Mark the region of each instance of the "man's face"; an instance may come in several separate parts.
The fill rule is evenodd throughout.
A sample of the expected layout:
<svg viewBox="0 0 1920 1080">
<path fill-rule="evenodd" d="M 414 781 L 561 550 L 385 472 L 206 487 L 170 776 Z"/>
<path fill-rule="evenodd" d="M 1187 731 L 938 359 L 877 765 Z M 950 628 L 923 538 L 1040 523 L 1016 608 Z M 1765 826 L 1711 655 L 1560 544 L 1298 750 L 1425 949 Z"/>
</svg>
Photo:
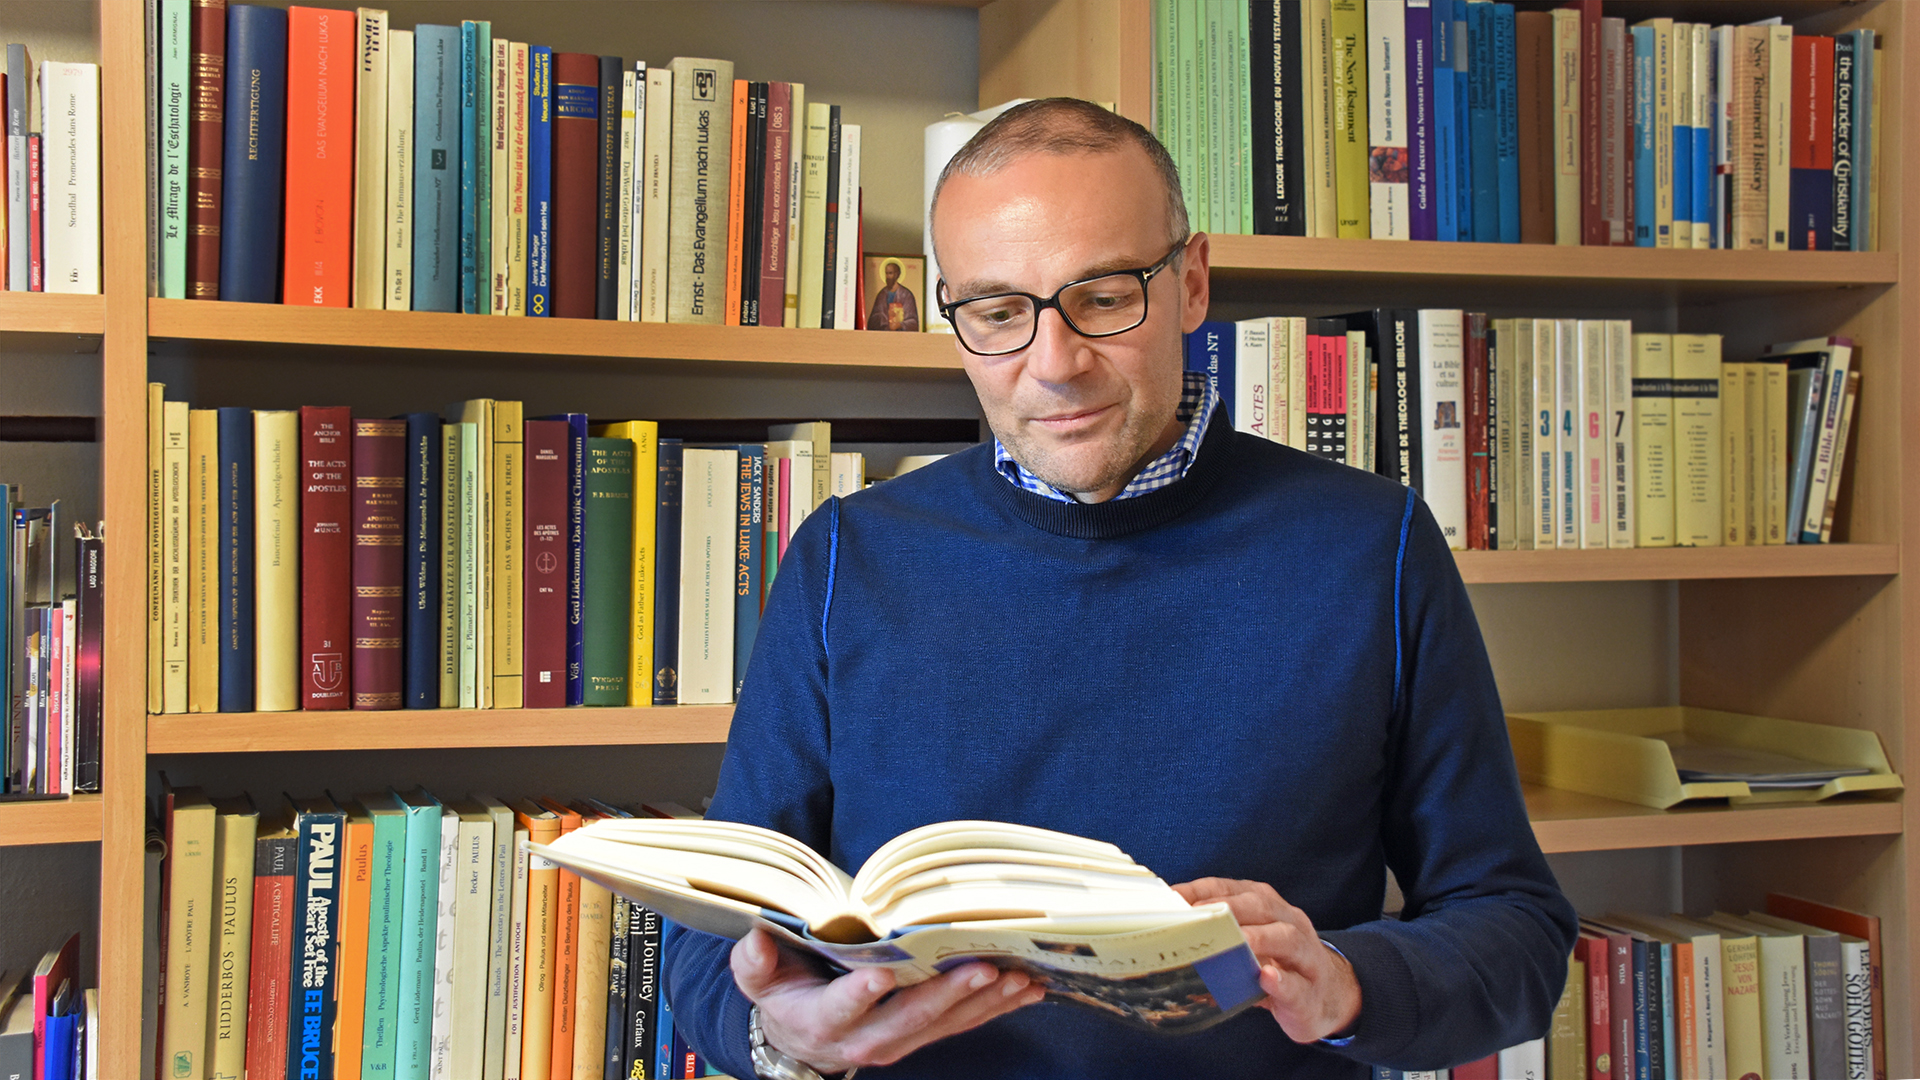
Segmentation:
<svg viewBox="0 0 1920 1080">
<path fill-rule="evenodd" d="M 1147 321 L 1132 331 L 1098 340 L 1081 337 L 1054 310 L 1042 311 L 1033 344 L 1019 353 L 986 358 L 961 349 L 961 356 L 992 430 L 1016 460 L 1045 482 L 1088 503 L 1107 500 L 1119 492 L 1144 465 L 1171 447 L 1183 429 L 1174 416 L 1182 392 L 1183 336 L 1204 321 L 1208 303 L 1207 242 L 1203 234 L 1190 243 L 1177 273 L 1171 266 L 1150 280 Z M 948 300 L 1015 290 L 1048 297 L 1068 282 L 1156 263 L 1170 247 L 1164 189 L 1144 151 L 1129 145 L 1115 152 L 1062 155 L 1034 153 L 986 177 L 954 175 L 941 191 L 933 225 Z"/>
<path fill-rule="evenodd" d="M 901 274 L 899 264 L 890 262 L 885 265 L 884 273 L 886 287 L 890 289 L 896 285 Z"/>
</svg>

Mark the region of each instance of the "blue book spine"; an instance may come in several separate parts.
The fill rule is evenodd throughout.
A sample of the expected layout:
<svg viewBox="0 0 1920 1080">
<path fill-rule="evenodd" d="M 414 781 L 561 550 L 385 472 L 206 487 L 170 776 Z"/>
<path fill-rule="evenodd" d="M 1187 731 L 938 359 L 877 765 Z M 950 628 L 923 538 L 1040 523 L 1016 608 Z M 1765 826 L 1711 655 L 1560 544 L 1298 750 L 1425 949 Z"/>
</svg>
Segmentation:
<svg viewBox="0 0 1920 1080">
<path fill-rule="evenodd" d="M 1467 3 L 1468 24 L 1467 45 L 1471 52 L 1469 72 L 1469 100 L 1472 200 L 1472 240 L 1479 242 L 1498 242 L 1500 222 L 1495 71 L 1495 38 L 1493 4 Z"/>
<path fill-rule="evenodd" d="M 1459 172 L 1456 158 L 1455 77 L 1453 69 L 1453 0 L 1433 0 L 1430 18 L 1433 44 L 1430 63 L 1433 88 L 1431 106 L 1433 121 L 1433 205 L 1435 216 L 1435 240 L 1458 241 L 1458 194 Z"/>
<path fill-rule="evenodd" d="M 1410 203 L 1409 238 L 1415 240 L 1437 240 L 1437 189 L 1435 165 L 1434 83 L 1436 76 L 1433 58 L 1433 10 L 1430 0 L 1407 0 L 1404 17 L 1404 39 L 1408 62 L 1407 91 L 1408 95 L 1410 175 L 1409 194 Z"/>
<path fill-rule="evenodd" d="M 586 413 L 568 413 L 544 416 L 537 419 L 561 421 L 568 425 L 569 468 L 566 684 L 566 705 L 584 705 L 585 684 L 584 663 L 585 639 L 584 608 L 584 566 L 586 457 L 589 419 Z"/>
<path fill-rule="evenodd" d="M 253 712 L 255 707 L 255 657 L 256 639 L 254 573 L 255 530 L 254 513 L 254 419 L 251 409 L 226 407 L 218 410 L 219 525 L 218 572 L 220 603 L 217 620 L 220 643 L 219 709 L 223 712 Z"/>
<path fill-rule="evenodd" d="M 1691 125 L 1675 123 L 1672 127 L 1672 219 L 1676 227 L 1682 222 L 1691 223 L 1695 217 L 1692 202 L 1693 186 L 1692 172 L 1694 159 L 1693 145 L 1695 130 Z M 1680 95 L 1690 91 L 1675 84 L 1672 88 L 1674 99 L 1678 100 Z M 1676 247 L 1690 247 L 1690 239 L 1684 243 L 1675 243 Z"/>
<path fill-rule="evenodd" d="M 237 3 L 228 7 L 222 188 L 220 300 L 265 303 L 280 302 L 280 220 L 282 216 L 287 34 L 287 16 L 284 9 Z"/>
<path fill-rule="evenodd" d="M 381 805 L 396 812 L 372 814 L 373 840 L 369 875 L 370 887 L 368 954 L 362 1046 L 362 1075 L 370 1080 L 388 1080 L 395 1075 L 396 1031 L 400 1013 L 399 984 L 407 819 L 389 795 L 379 800 Z"/>
<path fill-rule="evenodd" d="M 1639 1080 L 1652 1080 L 1652 1050 L 1649 1039 L 1651 1033 L 1648 1009 L 1649 999 L 1647 942 L 1636 938 L 1631 945 L 1631 976 L 1633 984 L 1634 1044 L 1634 1076 Z"/>
<path fill-rule="evenodd" d="M 413 310 L 454 312 L 458 303 L 458 234 L 459 224 L 458 165 L 460 154 L 459 125 L 459 63 L 460 31 L 457 27 L 421 24 L 415 28 L 415 206 L 412 285 Z"/>
<path fill-rule="evenodd" d="M 656 548 L 654 612 L 655 630 L 653 704 L 658 705 L 677 704 L 677 677 L 682 500 L 683 442 L 676 438 L 660 438 L 658 445 L 658 468 L 656 490 Z"/>
<path fill-rule="evenodd" d="M 287 1049 L 287 1075 L 290 1080 L 328 1080 L 334 1071 L 332 1037 L 336 1006 L 335 989 L 338 952 L 337 931 L 345 815 L 324 798 L 306 805 L 324 808 L 302 809 L 297 820 L 298 852 L 295 874 L 296 947 L 292 951 L 290 978 L 290 1016 Z"/>
<path fill-rule="evenodd" d="M 492 69 L 493 49 L 490 21 L 477 21 L 474 79 L 475 122 L 473 127 L 475 172 L 474 200 L 475 206 L 475 229 L 472 306 L 464 309 L 472 313 L 491 314 L 492 310 L 492 147 L 495 124 Z"/>
<path fill-rule="evenodd" d="M 1677 1002 L 1674 965 L 1675 961 L 1673 946 L 1669 943 L 1660 943 L 1659 948 L 1661 964 L 1662 1008 L 1662 1053 L 1665 1076 L 1672 1078 L 1684 1077 L 1684 1072 L 1678 1066 Z"/>
<path fill-rule="evenodd" d="M 426 1080 L 430 1072 L 430 1045 L 439 877 L 440 805 L 430 797 L 418 792 L 404 799 L 406 820 L 403 856 L 398 999 L 398 1020 L 395 1030 L 395 1080 Z"/>
<path fill-rule="evenodd" d="M 458 136 L 459 186 L 458 311 L 477 313 L 478 279 L 478 231 L 479 158 L 482 153 L 490 154 L 490 148 L 482 145 L 479 131 L 481 98 L 490 99 L 490 88 L 480 86 L 480 23 L 468 19 L 460 25 L 458 83 L 459 121 Z"/>
<path fill-rule="evenodd" d="M 764 525 L 762 516 L 765 479 L 765 449 L 763 444 L 742 444 L 738 446 L 739 458 L 736 551 L 736 593 L 734 671 L 734 697 L 737 702 L 756 636 L 761 609 L 759 585 L 763 576 Z"/>
<path fill-rule="evenodd" d="M 1234 357 L 1236 334 L 1234 323 L 1220 321 L 1206 321 L 1186 337 L 1186 370 L 1206 373 L 1210 384 L 1230 413 L 1235 382 Z"/>
<path fill-rule="evenodd" d="M 1450 0 L 1452 7 L 1450 51 L 1453 76 L 1455 190 L 1456 240 L 1467 241 L 1473 240 L 1473 221 L 1474 199 L 1472 168 L 1471 115 L 1471 85 L 1472 56 L 1466 0 Z"/>
<path fill-rule="evenodd" d="M 80 1013 L 73 1011 L 47 1017 L 44 1022 L 43 1045 L 44 1051 L 39 1076 L 46 1080 L 66 1080 L 74 1076 L 78 1058 L 75 1052 L 75 1033 L 80 1030 Z M 74 1008 L 69 1001 L 67 1008 Z"/>
<path fill-rule="evenodd" d="M 679 1072 L 673 1069 L 673 1047 L 676 1041 L 673 1020 L 673 1012 L 663 987 L 655 997 L 658 1021 L 654 1029 L 654 1077 L 659 1078 L 678 1076 Z M 664 957 L 666 934 L 666 927 L 671 924 L 669 920 L 662 919 L 662 940 L 660 970 L 665 971 Z"/>
<path fill-rule="evenodd" d="M 1805 520 L 1809 480 L 1819 436 L 1822 396 L 1830 355 L 1825 353 L 1795 355 L 1787 359 L 1790 465 L 1786 543 L 1799 543 L 1801 535 L 1800 526 Z"/>
<path fill-rule="evenodd" d="M 1853 183 L 1850 237 L 1850 250 L 1863 251 L 1872 249 L 1868 213 L 1872 191 L 1871 128 L 1874 105 L 1872 94 L 1874 66 L 1878 61 L 1874 46 L 1875 30 L 1859 29 L 1844 35 L 1852 41 L 1854 91 L 1853 102 L 1854 119 L 1850 134 Z"/>
<path fill-rule="evenodd" d="M 1520 243 L 1519 147 L 1517 89 L 1517 66 L 1515 10 L 1511 3 L 1494 4 L 1494 62 L 1497 172 L 1499 213 L 1498 240 L 1504 243 Z"/>
<path fill-rule="evenodd" d="M 1714 187 L 1713 164 L 1714 148 L 1712 128 L 1713 118 L 1695 114 L 1692 128 L 1691 163 L 1689 170 L 1691 219 L 1694 224 L 1695 238 L 1712 236 L 1714 213 L 1712 192 Z M 1711 92 L 1705 102 L 1709 112 L 1715 111 Z M 1710 57 L 1713 49 L 1706 51 Z M 1697 245 L 1701 242 L 1697 239 L 1693 242 Z"/>
<path fill-rule="evenodd" d="M 1852 131 L 1858 120 L 1856 37 L 1854 33 L 1843 33 L 1834 38 L 1834 125 L 1832 178 L 1832 209 L 1829 248 L 1836 250 L 1853 250 L 1853 231 L 1858 225 Z"/>
<path fill-rule="evenodd" d="M 542 46 L 530 46 L 529 53 L 527 252 L 526 316 L 549 316 L 551 307 L 550 258 L 552 195 L 551 115 L 552 99 L 552 49 Z"/>
<path fill-rule="evenodd" d="M 439 704 L 441 536 L 442 420 L 434 413 L 406 414 L 407 494 L 403 654 L 404 658 L 403 703 L 406 708 L 436 708 Z"/>
<path fill-rule="evenodd" d="M 1655 226 L 1656 187 L 1654 106 L 1655 54 L 1654 28 L 1650 26 L 1629 27 L 1632 43 L 1633 150 L 1633 233 L 1635 246 L 1652 247 L 1656 245 Z"/>
</svg>

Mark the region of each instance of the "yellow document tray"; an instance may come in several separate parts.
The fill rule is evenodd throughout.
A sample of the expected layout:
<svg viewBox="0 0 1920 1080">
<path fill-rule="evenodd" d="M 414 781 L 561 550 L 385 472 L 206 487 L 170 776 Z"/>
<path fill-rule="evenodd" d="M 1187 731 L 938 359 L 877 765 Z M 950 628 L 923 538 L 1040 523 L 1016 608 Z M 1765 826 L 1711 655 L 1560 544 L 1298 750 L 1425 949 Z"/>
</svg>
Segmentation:
<svg viewBox="0 0 1920 1080">
<path fill-rule="evenodd" d="M 1726 798 L 1734 804 L 1818 801 L 1842 793 L 1900 790 L 1904 783 L 1893 772 L 1877 735 L 1870 731 L 1682 706 L 1508 714 L 1506 720 L 1520 778 L 1526 782 L 1664 809 L 1689 800 Z M 1823 764 L 1867 767 L 1870 774 L 1836 778 L 1817 788 L 1752 791 L 1745 782 L 1681 782 L 1668 745 L 1682 742 L 1754 748 Z"/>
</svg>

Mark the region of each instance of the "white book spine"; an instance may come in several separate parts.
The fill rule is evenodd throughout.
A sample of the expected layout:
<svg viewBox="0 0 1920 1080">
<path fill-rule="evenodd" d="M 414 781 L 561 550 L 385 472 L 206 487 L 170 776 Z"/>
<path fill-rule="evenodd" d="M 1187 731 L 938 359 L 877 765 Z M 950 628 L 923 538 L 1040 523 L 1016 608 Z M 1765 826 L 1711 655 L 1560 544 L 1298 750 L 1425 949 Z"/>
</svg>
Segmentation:
<svg viewBox="0 0 1920 1080">
<path fill-rule="evenodd" d="M 1557 471 L 1558 368 L 1556 346 L 1556 321 L 1550 319 L 1522 320 L 1530 329 L 1530 349 L 1535 406 L 1531 419 L 1535 441 L 1532 469 L 1533 478 L 1532 527 L 1535 548 L 1542 550 L 1558 547 L 1558 522 Z"/>
<path fill-rule="evenodd" d="M 491 894 L 489 898 L 488 968 L 485 1000 L 486 1012 L 481 1080 L 503 1080 L 511 953 L 514 840 L 512 812 L 502 802 L 482 795 L 479 800 L 486 808 L 492 820 L 491 866 Z"/>
<path fill-rule="evenodd" d="M 1236 323 L 1236 382 L 1232 412 L 1235 429 L 1264 438 L 1268 438 L 1272 414 L 1268 392 L 1268 373 L 1270 358 L 1268 326 L 1265 319 L 1251 319 Z"/>
<path fill-rule="evenodd" d="M 1399 167 L 1370 168 L 1369 185 L 1372 239 L 1410 239 L 1410 214 L 1406 151 L 1408 146 L 1406 81 L 1409 69 L 1405 48 L 1405 0 L 1367 0 L 1366 11 L 1368 74 L 1368 135 L 1371 148 L 1370 161 L 1399 162 Z M 1450 543 L 1464 536 L 1464 524 L 1459 537 L 1450 538 Z"/>
<path fill-rule="evenodd" d="M 1608 412 L 1606 394 L 1609 372 L 1609 358 L 1606 347 L 1607 329 L 1603 320 L 1578 320 L 1579 395 L 1577 421 L 1581 454 L 1580 467 L 1579 546 L 1583 548 L 1603 548 L 1608 546 L 1610 520 Z"/>
<path fill-rule="evenodd" d="M 1288 389 L 1288 373 L 1290 362 L 1287 320 L 1283 317 L 1271 317 L 1266 320 L 1268 327 L 1267 408 L 1267 437 L 1276 442 L 1285 444 L 1289 427 L 1291 402 Z"/>
<path fill-rule="evenodd" d="M 1347 465 L 1372 471 L 1372 449 L 1369 443 L 1369 432 L 1372 413 L 1370 406 L 1371 367 L 1364 332 L 1350 329 L 1347 333 L 1347 384 L 1346 389 L 1347 411 Z"/>
<path fill-rule="evenodd" d="M 678 697 L 680 704 L 724 704 L 732 701 L 734 598 L 733 588 L 735 503 L 738 451 L 729 449 L 689 449 L 684 452 L 682 506 Z"/>
<path fill-rule="evenodd" d="M 1419 312 L 1420 373 L 1423 489 L 1421 493 L 1450 548 L 1463 551 L 1466 546 L 1466 527 L 1463 376 L 1463 312 L 1457 309 L 1424 309 Z"/>
<path fill-rule="evenodd" d="M 1609 529 L 1606 546 L 1613 548 L 1630 548 L 1636 545 L 1636 494 L 1634 488 L 1634 421 L 1632 413 L 1632 333 L 1630 320 L 1609 320 L 1606 324 L 1606 337 L 1608 453 L 1607 496 L 1609 508 Z"/>
<path fill-rule="evenodd" d="M 496 37 L 491 40 L 492 59 L 489 69 L 492 91 L 492 117 L 490 123 L 490 217 L 489 250 L 486 254 L 491 314 L 504 315 L 509 311 L 509 286 L 514 245 L 511 236 L 512 133 L 511 128 L 513 85 L 513 41 Z"/>
<path fill-rule="evenodd" d="M 623 71 L 622 75 L 618 178 L 615 199 L 617 206 L 617 267 L 616 271 L 617 317 L 618 321 L 633 321 L 635 317 L 634 239 L 635 207 L 632 195 L 635 174 L 636 76 L 635 71 Z M 644 74 L 640 74 L 640 90 L 644 93 Z"/>
<path fill-rule="evenodd" d="M 1582 385 L 1580 377 L 1578 319 L 1555 319 L 1554 324 L 1554 353 L 1557 372 L 1555 430 L 1555 512 L 1556 546 L 1562 548 L 1579 548 L 1581 535 L 1580 511 L 1584 487 L 1581 465 L 1582 445 L 1579 413 Z"/>
<path fill-rule="evenodd" d="M 786 276 L 782 326 L 799 327 L 799 310 L 802 203 L 802 187 L 804 172 L 803 152 L 807 136 L 805 83 L 791 82 L 790 135 L 786 245 Z M 928 269 L 928 291 L 921 295 L 927 299 L 922 306 L 921 321 L 923 331 L 936 332 L 949 328 L 943 319 L 934 317 L 935 313 L 928 310 L 936 294 L 931 289 L 935 267 L 930 240 L 925 246 Z"/>
<path fill-rule="evenodd" d="M 508 209 L 508 243 L 507 316 L 525 316 L 526 310 L 528 249 L 527 225 L 528 203 L 528 116 L 529 44 L 514 41 L 511 45 L 511 98 L 508 116 L 508 173 L 504 185 Z"/>
<path fill-rule="evenodd" d="M 409 30 L 394 30 L 389 32 L 387 59 L 386 221 L 385 306 L 388 310 L 411 310 L 413 199 L 414 33 Z"/>
<path fill-rule="evenodd" d="M 456 892 L 452 954 L 450 1018 L 451 1044 L 449 1053 L 450 1077 L 482 1077 L 484 1067 L 493 889 L 494 851 L 492 818 L 483 813 L 471 813 L 458 816 L 454 888 Z"/>
<path fill-rule="evenodd" d="M 101 292 L 99 79 L 97 64 L 47 62 L 41 64 L 43 116 L 42 128 L 47 144 L 45 156 L 43 214 L 46 292 L 93 294 Z"/>
<path fill-rule="evenodd" d="M 1806 954 L 1804 937 L 1796 933 L 1758 935 L 1764 1061 L 1767 1077 L 1806 1078 L 1810 1076 L 1810 1050 L 1808 1040 L 1808 984 L 1806 980 Z"/>
<path fill-rule="evenodd" d="M 529 854 L 525 846 L 531 836 L 527 829 L 515 829 L 513 833 L 513 874 L 510 897 L 510 943 L 505 1044 L 503 1055 L 503 1080 L 520 1080 L 523 1037 L 523 1012 L 526 982 L 527 913 L 529 885 Z"/>
<path fill-rule="evenodd" d="M 352 212 L 352 307 L 378 309 L 386 307 L 387 199 L 388 100 L 389 76 L 388 68 L 387 11 L 363 7 L 357 9 L 355 24 L 357 43 L 353 153 L 354 197 Z"/>
<path fill-rule="evenodd" d="M 1727 1080 L 1726 1044 L 1721 944 L 1719 935 L 1701 935 L 1692 939 L 1695 975 L 1696 1057 L 1694 1074 L 1705 1080 Z"/>
<path fill-rule="evenodd" d="M 1306 399 L 1307 372 L 1310 366 L 1307 359 L 1306 317 L 1287 317 L 1290 361 L 1288 376 L 1288 392 L 1290 401 L 1294 403 L 1288 420 L 1287 444 L 1296 449 L 1305 450 L 1307 436 Z"/>
<path fill-rule="evenodd" d="M 1500 1051 L 1497 1058 L 1497 1075 L 1504 1080 L 1546 1080 L 1546 1042 L 1543 1038 L 1528 1041 Z"/>
<path fill-rule="evenodd" d="M 1512 507 L 1511 526 L 1503 526 L 1504 545 L 1517 550 L 1530 550 L 1534 547 L 1535 531 L 1533 524 L 1537 478 L 1534 466 L 1537 423 L 1535 418 L 1531 320 L 1509 320 L 1504 350 L 1511 354 L 1513 393 L 1510 411 L 1513 425 L 1513 456 L 1509 473 L 1502 478 L 1502 505 Z"/>
<path fill-rule="evenodd" d="M 457 888 L 460 816 L 448 807 L 441 810 L 438 870 L 437 916 L 434 949 L 430 1046 L 431 1080 L 454 1080 L 451 1057 L 451 1038 L 454 946 L 459 898 Z"/>
<path fill-rule="evenodd" d="M 843 123 L 841 129 L 840 191 L 838 206 L 838 234 L 833 286 L 835 302 L 834 329 L 851 329 L 855 327 L 856 309 L 862 298 L 856 295 L 856 280 L 861 261 L 860 241 L 861 125 Z"/>
<path fill-rule="evenodd" d="M 1841 944 L 1847 1080 L 1868 1080 L 1873 1074 L 1873 1059 L 1872 974 L 1867 943 L 1859 939 L 1847 938 Z"/>
<path fill-rule="evenodd" d="M 1563 8 L 1552 13 L 1554 59 L 1553 82 L 1556 211 L 1555 244 L 1579 246 L 1582 242 L 1581 202 L 1582 166 L 1582 128 L 1581 124 L 1582 56 L 1580 19 L 1578 10 Z"/>
<path fill-rule="evenodd" d="M 159 191 L 161 247 L 161 297 L 186 298 L 185 236 L 187 211 L 186 204 L 190 33 L 188 0 L 160 0 L 160 176 Z M 13 121 L 16 105 L 8 101 L 8 210 L 9 290 L 27 290 L 26 180 L 26 142 L 24 125 L 16 132 Z M 9 95 L 16 86 L 9 78 Z"/>
<path fill-rule="evenodd" d="M 1768 250 L 1786 250 L 1789 230 L 1791 178 L 1790 153 L 1792 90 L 1792 50 L 1793 28 L 1788 25 L 1769 26 L 1769 62 L 1766 95 L 1768 126 L 1767 160 L 1768 172 Z"/>
<path fill-rule="evenodd" d="M 670 68 L 656 67 L 647 70 L 647 98 L 653 107 L 647 110 L 641 183 L 644 187 L 641 254 L 641 321 L 665 322 L 667 317 L 667 295 L 666 284 L 668 255 L 667 206 L 671 128 L 672 78 Z"/>
</svg>

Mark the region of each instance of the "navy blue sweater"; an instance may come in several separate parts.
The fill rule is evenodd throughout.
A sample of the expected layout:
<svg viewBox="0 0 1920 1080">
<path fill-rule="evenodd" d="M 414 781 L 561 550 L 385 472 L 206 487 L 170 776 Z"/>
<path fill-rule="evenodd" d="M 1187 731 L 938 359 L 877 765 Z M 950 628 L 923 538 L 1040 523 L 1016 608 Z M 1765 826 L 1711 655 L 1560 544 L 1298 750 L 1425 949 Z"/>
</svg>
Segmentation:
<svg viewBox="0 0 1920 1080">
<path fill-rule="evenodd" d="M 1073 1006 L 1044 1002 L 918 1052 L 873 1077 L 1367 1077 L 1366 1062 L 1416 1070 L 1449 1066 L 1543 1034 L 1561 989 L 1576 926 L 1530 831 L 1483 642 L 1453 561 L 1427 508 L 1398 484 L 1233 431 L 1218 413 L 1185 480 L 1141 497 L 1092 505 L 1058 503 L 1016 489 L 995 473 L 985 445 L 822 507 L 799 530 L 777 577 L 737 709 L 711 815 L 775 828 L 812 845 L 850 872 L 892 836 L 932 821 L 985 818 L 1043 826 L 1113 842 L 1170 883 L 1210 876 L 1268 881 L 1352 961 L 1364 995 L 1357 1035 L 1345 1049 L 1293 1044 L 1261 1008 L 1198 1034 L 1165 1038 Z M 664 972 L 677 1028 L 730 1074 L 747 1078 L 746 1001 L 730 981 L 725 940 L 675 929 Z M 1380 916 L 1389 866 L 1405 894 L 1404 921 Z"/>
</svg>

